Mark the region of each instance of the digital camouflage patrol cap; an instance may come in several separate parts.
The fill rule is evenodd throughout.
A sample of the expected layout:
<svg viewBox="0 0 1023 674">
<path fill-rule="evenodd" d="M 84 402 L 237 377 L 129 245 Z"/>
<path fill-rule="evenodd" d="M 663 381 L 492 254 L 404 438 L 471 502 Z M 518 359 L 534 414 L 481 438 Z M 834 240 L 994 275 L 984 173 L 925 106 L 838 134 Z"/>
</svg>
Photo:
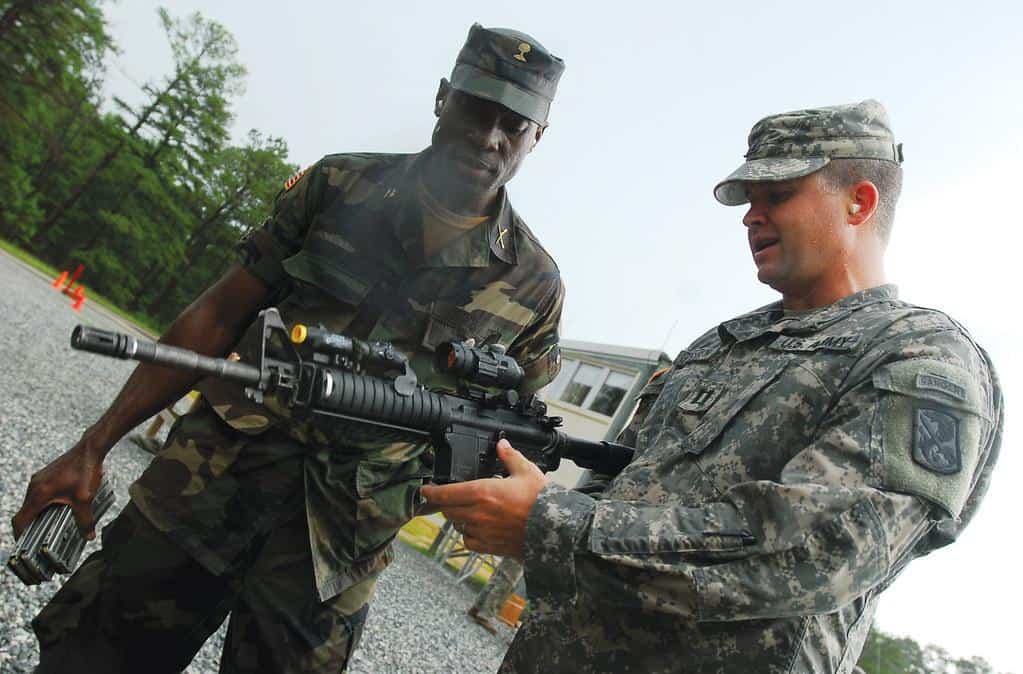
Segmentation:
<svg viewBox="0 0 1023 674">
<path fill-rule="evenodd" d="M 901 164 L 903 159 L 901 144 L 895 144 L 886 110 L 877 100 L 867 100 L 859 103 L 794 111 L 765 117 L 754 125 L 749 135 L 746 162 L 714 188 L 714 198 L 726 205 L 738 205 L 748 202 L 743 182 L 776 181 L 792 179 L 808 175 L 824 167 L 834 158 L 856 158 L 879 159 Z"/>
<path fill-rule="evenodd" d="M 560 77 L 564 69 L 563 61 L 546 50 L 540 43 L 530 36 L 514 30 L 501 28 L 486 28 L 477 23 L 471 27 L 465 44 L 458 55 L 450 80 L 453 88 L 468 94 L 496 102 L 545 127 L 549 110 Z"/>
</svg>

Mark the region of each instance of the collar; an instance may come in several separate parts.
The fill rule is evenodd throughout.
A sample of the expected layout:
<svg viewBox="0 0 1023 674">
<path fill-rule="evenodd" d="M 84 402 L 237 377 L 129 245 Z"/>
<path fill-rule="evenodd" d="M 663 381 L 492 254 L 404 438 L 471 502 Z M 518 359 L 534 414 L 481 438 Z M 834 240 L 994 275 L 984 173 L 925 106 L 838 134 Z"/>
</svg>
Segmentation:
<svg viewBox="0 0 1023 674">
<path fill-rule="evenodd" d="M 517 241 L 518 231 L 513 209 L 507 196 L 506 188 L 502 187 L 498 196 L 498 210 L 490 225 L 488 233 L 488 242 L 490 250 L 499 259 L 508 264 L 517 264 Z"/>
<path fill-rule="evenodd" d="M 786 316 L 780 300 L 718 325 L 718 333 L 722 341 L 746 341 L 768 333 L 785 334 L 813 333 L 844 318 L 854 311 L 868 305 L 898 299 L 897 285 L 887 284 L 863 290 L 843 298 L 827 306 L 792 316 Z"/>
<path fill-rule="evenodd" d="M 515 225 L 516 218 L 504 187 L 498 192 L 496 214 L 480 225 L 453 240 L 428 259 L 423 259 L 423 215 L 415 191 L 416 179 L 425 166 L 429 152 L 429 148 L 413 157 L 400 173 L 400 191 L 403 206 L 401 215 L 395 220 L 395 233 L 410 260 L 419 261 L 419 266 L 432 268 L 461 267 L 481 268 L 489 266 L 491 253 L 501 261 L 510 264 L 517 264 L 517 243 L 518 229 Z M 381 188 L 387 190 L 382 181 Z"/>
</svg>

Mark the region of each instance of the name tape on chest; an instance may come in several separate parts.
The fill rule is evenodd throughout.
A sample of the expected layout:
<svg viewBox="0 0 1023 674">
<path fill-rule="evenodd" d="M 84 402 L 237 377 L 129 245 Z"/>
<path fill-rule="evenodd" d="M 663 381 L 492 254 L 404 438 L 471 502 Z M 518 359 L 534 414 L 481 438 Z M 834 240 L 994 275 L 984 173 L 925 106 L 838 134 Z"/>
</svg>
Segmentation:
<svg viewBox="0 0 1023 674">
<path fill-rule="evenodd" d="M 817 335 L 808 337 L 780 336 L 770 345 L 771 349 L 782 351 L 799 352 L 830 351 L 837 352 L 846 352 L 854 350 L 859 344 L 861 340 L 861 335 L 855 334 L 853 335 Z"/>
</svg>

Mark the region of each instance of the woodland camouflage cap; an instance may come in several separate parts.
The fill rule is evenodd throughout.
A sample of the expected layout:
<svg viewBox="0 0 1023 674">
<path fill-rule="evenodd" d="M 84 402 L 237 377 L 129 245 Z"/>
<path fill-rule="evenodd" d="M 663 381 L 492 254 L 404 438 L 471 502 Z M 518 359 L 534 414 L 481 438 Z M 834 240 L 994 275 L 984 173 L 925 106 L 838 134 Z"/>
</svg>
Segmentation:
<svg viewBox="0 0 1023 674">
<path fill-rule="evenodd" d="M 748 139 L 749 149 L 745 156 L 746 162 L 713 188 L 716 199 L 727 206 L 747 203 L 744 182 L 786 180 L 807 175 L 824 167 L 833 158 L 864 158 L 886 160 L 900 165 L 903 158 L 901 144 L 895 143 L 886 111 L 876 100 L 866 100 L 860 103 L 793 111 L 765 117 L 754 125 Z"/>
<path fill-rule="evenodd" d="M 486 28 L 477 23 L 471 27 L 465 44 L 458 55 L 450 80 L 453 88 L 475 96 L 496 102 L 545 127 L 549 110 L 560 77 L 565 67 L 563 61 L 549 52 L 531 36 L 514 30 L 501 28 Z"/>
</svg>

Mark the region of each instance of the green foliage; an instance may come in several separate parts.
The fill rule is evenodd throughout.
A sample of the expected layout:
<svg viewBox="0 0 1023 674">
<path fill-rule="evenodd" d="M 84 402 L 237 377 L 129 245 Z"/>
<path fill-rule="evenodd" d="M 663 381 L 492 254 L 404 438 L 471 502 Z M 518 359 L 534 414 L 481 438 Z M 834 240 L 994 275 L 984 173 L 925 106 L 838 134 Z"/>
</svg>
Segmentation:
<svg viewBox="0 0 1023 674">
<path fill-rule="evenodd" d="M 96 106 L 102 72 L 102 59 L 113 47 L 101 12 L 94 0 L 69 0 L 59 3 L 19 0 L 0 3 L 0 185 L 4 190 L 4 199 L 0 201 L 0 233 L 10 238 L 27 239 L 44 218 L 47 189 L 40 189 L 40 182 L 67 162 L 67 152 L 74 152 L 75 137 Z"/>
<path fill-rule="evenodd" d="M 954 658 L 944 649 L 938 646 L 930 645 L 922 647 L 911 638 L 891 636 L 872 627 L 865 644 L 857 666 L 866 674 L 997 674 L 992 666 L 981 657 L 961 658 Z"/>
<path fill-rule="evenodd" d="M 285 141 L 252 130 L 241 145 L 230 144 L 231 104 L 243 92 L 245 69 L 238 61 L 238 46 L 227 28 L 196 13 L 179 19 L 162 8 L 157 15 L 171 48 L 173 68 L 142 85 L 142 102 L 135 106 L 117 98 L 105 102 L 101 97 L 105 59 L 116 51 L 104 19 L 100 0 L 71 0 L 56 4 L 31 0 L 0 0 L 0 186 L 6 198 L 0 201 L 0 235 L 61 270 L 85 263 L 84 283 L 129 310 L 166 326 L 180 310 L 227 268 L 233 258 L 233 246 L 240 234 L 266 217 L 279 187 L 295 167 L 288 165 Z"/>
</svg>

